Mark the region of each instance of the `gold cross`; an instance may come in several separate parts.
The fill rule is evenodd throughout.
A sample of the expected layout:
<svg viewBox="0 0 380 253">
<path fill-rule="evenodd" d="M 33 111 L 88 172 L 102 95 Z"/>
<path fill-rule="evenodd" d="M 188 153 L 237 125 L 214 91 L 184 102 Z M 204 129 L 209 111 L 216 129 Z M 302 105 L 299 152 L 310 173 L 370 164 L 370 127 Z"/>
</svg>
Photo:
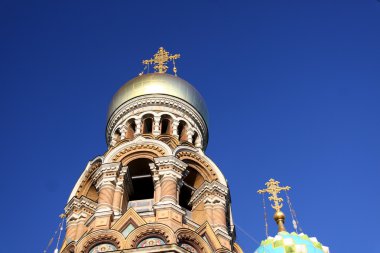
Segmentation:
<svg viewBox="0 0 380 253">
<path fill-rule="evenodd" d="M 275 179 L 271 179 L 265 184 L 267 187 L 266 189 L 258 190 L 259 195 L 260 194 L 267 193 L 271 195 L 268 199 L 273 201 L 274 203 L 274 205 L 270 205 L 277 211 L 278 213 L 283 206 L 284 205 L 280 202 L 283 202 L 283 200 L 280 196 L 279 198 L 278 195 L 281 191 L 286 191 L 290 190 L 290 187 L 288 186 L 283 187 L 279 186 L 279 184 L 280 182 L 273 180 Z"/>
<path fill-rule="evenodd" d="M 161 46 L 155 55 L 154 53 L 154 58 L 146 60 L 143 60 L 143 64 L 147 65 L 151 64 L 155 64 L 154 69 L 160 73 L 166 73 L 167 69 L 168 69 L 167 65 L 166 65 L 168 61 L 178 59 L 180 58 L 180 54 L 177 54 L 171 55 L 162 47 Z"/>
</svg>

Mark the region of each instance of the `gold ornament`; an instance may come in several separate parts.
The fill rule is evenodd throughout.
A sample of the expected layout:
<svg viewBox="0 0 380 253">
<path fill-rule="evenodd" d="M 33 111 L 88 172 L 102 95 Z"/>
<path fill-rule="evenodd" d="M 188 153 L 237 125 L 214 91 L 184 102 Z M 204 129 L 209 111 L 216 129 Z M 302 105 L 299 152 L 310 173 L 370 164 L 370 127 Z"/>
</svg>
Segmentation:
<svg viewBox="0 0 380 253">
<path fill-rule="evenodd" d="M 276 210 L 275 214 L 274 215 L 274 219 L 278 225 L 278 228 L 279 232 L 284 231 L 286 231 L 284 225 L 285 220 L 285 216 L 281 209 L 283 206 L 282 201 L 283 203 L 283 199 L 277 195 L 282 191 L 286 191 L 290 190 L 290 187 L 288 186 L 283 187 L 279 186 L 280 182 L 273 180 L 275 179 L 271 179 L 265 184 L 267 187 L 266 189 L 258 190 L 258 193 L 261 194 L 267 193 L 271 196 L 268 197 L 269 200 L 274 202 L 274 204 L 275 205 L 271 204 L 272 208 Z"/>
<path fill-rule="evenodd" d="M 145 65 L 154 64 L 154 69 L 159 73 L 166 73 L 168 66 L 166 65 L 168 61 L 173 61 L 180 58 L 180 54 L 178 54 L 170 55 L 168 51 L 167 51 L 162 47 L 159 48 L 159 49 L 152 59 L 144 60 L 141 62 Z M 177 72 L 176 67 L 174 71 L 175 73 Z"/>
</svg>

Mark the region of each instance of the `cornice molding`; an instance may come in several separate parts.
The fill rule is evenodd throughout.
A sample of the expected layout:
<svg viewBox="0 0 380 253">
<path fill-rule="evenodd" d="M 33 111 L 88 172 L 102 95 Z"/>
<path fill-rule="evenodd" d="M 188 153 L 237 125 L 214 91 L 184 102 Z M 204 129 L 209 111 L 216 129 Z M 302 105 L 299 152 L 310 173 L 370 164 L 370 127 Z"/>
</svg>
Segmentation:
<svg viewBox="0 0 380 253">
<path fill-rule="evenodd" d="M 211 182 L 211 183 L 206 181 L 196 190 L 191 198 L 189 203 L 193 205 L 193 207 L 196 207 L 201 201 L 206 199 L 206 201 L 208 197 L 209 203 L 215 203 L 214 199 L 225 205 L 226 203 L 226 197 L 228 196 L 228 192 L 229 192 L 228 188 L 222 184 L 216 181 Z"/>
<path fill-rule="evenodd" d="M 91 200 L 84 196 L 79 197 L 81 198 L 74 197 L 69 201 L 64 209 L 67 216 L 67 220 L 69 221 L 73 219 L 76 220 L 83 217 L 84 218 L 88 217 L 87 216 L 87 215 L 91 215 L 95 213 L 95 208 L 96 210 L 97 203 Z M 83 212 L 74 213 L 74 210 L 82 210 L 85 209 L 87 214 L 81 213 Z"/>
</svg>

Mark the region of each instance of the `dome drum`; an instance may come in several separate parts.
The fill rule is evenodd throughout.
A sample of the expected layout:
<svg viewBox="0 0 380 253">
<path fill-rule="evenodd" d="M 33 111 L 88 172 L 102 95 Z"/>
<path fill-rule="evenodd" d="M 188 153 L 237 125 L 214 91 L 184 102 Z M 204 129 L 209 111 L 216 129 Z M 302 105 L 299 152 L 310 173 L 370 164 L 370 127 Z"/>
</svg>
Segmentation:
<svg viewBox="0 0 380 253">
<path fill-rule="evenodd" d="M 207 120 L 207 110 L 202 98 L 196 90 L 189 84 L 180 78 L 165 74 L 156 74 L 144 75 L 136 78 L 127 83 L 116 93 L 110 106 L 106 135 L 107 145 L 114 146 L 119 140 L 131 139 L 139 135 L 147 136 L 147 133 L 155 137 L 163 135 L 169 135 L 174 137 L 172 141 L 180 143 L 187 142 L 198 148 L 205 149 L 207 145 L 208 137 Z M 129 86 L 138 86 L 143 82 L 143 88 L 149 91 L 145 94 L 141 94 Z M 171 88 L 173 85 L 178 85 L 174 93 Z M 148 93 L 153 90 L 160 91 L 164 93 Z M 158 75 L 160 81 L 151 77 Z M 167 79 L 170 85 L 165 85 Z M 133 81 L 138 78 L 138 82 Z"/>
</svg>

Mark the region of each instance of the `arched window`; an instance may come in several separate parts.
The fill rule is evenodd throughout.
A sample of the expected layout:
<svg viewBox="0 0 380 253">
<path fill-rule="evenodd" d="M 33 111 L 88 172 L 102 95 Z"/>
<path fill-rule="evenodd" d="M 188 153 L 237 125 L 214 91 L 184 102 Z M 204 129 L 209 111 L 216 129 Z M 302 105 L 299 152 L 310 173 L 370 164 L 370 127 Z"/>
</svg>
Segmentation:
<svg viewBox="0 0 380 253">
<path fill-rule="evenodd" d="M 200 187 L 205 180 L 204 179 L 199 172 L 191 167 L 188 167 L 187 171 L 187 175 L 185 176 L 183 180 L 183 184 L 180 190 L 179 201 L 180 206 L 181 206 L 190 211 L 191 211 L 192 208 L 189 202 L 192 196 L 192 195 L 196 190 L 196 189 Z"/>
<path fill-rule="evenodd" d="M 194 132 L 193 136 L 192 137 L 192 144 L 195 145 L 196 145 L 196 144 L 198 137 L 199 137 L 197 132 Z"/>
<path fill-rule="evenodd" d="M 158 237 L 150 237 L 143 240 L 139 243 L 138 242 L 137 248 L 153 247 L 154 246 L 164 245 L 165 243 L 165 241 Z"/>
<path fill-rule="evenodd" d="M 132 119 L 128 121 L 127 125 L 127 129 L 126 138 L 128 139 L 132 139 L 134 136 L 136 129 L 136 125 L 134 119 Z"/>
<path fill-rule="evenodd" d="M 178 127 L 177 132 L 179 137 L 179 141 L 186 141 L 188 140 L 187 135 L 187 125 L 184 121 L 180 121 Z"/>
<path fill-rule="evenodd" d="M 189 252 L 193 253 L 197 253 L 198 252 L 195 247 L 194 247 L 190 244 L 186 242 L 182 242 L 178 245 L 182 248 L 183 248 Z"/>
<path fill-rule="evenodd" d="M 146 115 L 143 119 L 143 134 L 151 134 L 153 129 L 153 116 L 151 115 Z"/>
<path fill-rule="evenodd" d="M 117 250 L 117 249 L 113 244 L 107 243 L 102 243 L 100 244 L 99 244 L 95 246 L 90 249 L 89 253 L 96 253 L 112 251 Z"/>
<path fill-rule="evenodd" d="M 172 121 L 170 116 L 164 115 L 163 117 L 162 115 L 160 127 L 161 133 L 162 134 L 171 134 L 171 127 Z"/>
<path fill-rule="evenodd" d="M 129 182 L 130 185 L 128 185 L 129 199 L 130 201 L 137 200 L 148 199 L 152 199 L 154 195 L 154 188 L 153 181 L 149 165 L 152 161 L 148 159 L 143 158 L 139 158 L 130 162 L 127 166 L 128 166 L 128 174 L 129 180 L 127 180 L 127 184 Z"/>
</svg>

